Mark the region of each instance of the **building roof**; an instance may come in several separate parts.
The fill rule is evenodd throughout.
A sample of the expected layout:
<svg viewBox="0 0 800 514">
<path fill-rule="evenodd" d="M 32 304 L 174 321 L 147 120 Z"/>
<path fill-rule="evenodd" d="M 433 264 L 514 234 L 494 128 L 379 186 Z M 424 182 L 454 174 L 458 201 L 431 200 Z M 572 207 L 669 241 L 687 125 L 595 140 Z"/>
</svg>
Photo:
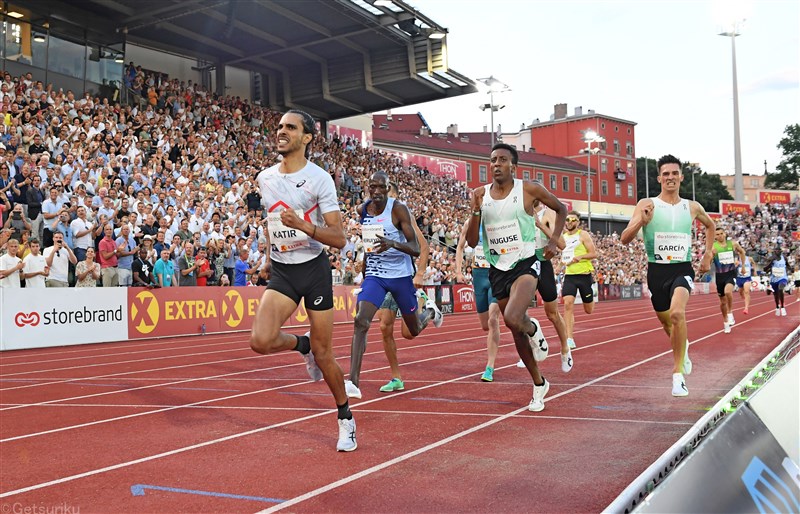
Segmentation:
<svg viewBox="0 0 800 514">
<path fill-rule="evenodd" d="M 567 117 L 539 122 L 535 121 L 527 127 L 533 129 L 560 123 L 577 121 L 600 118 L 627 124 L 634 126 L 638 124 L 636 122 L 620 118 L 597 113 L 591 112 L 587 114 L 565 116 Z"/>
<path fill-rule="evenodd" d="M 423 135 L 405 132 L 395 132 L 375 126 L 373 130 L 373 142 L 376 146 L 426 154 L 444 154 L 453 159 L 468 158 L 488 161 L 489 145 L 463 140 L 461 134 L 457 137 L 451 134 L 443 134 Z M 519 151 L 519 164 L 533 166 L 540 168 L 549 168 L 586 173 L 585 165 L 566 158 L 531 152 L 525 152 Z"/>
<path fill-rule="evenodd" d="M 263 77 L 265 96 L 262 102 L 278 110 L 300 108 L 322 119 L 334 119 L 477 92 L 474 81 L 448 68 L 446 30 L 401 0 L 375 6 L 372 0 L 37 0 L 30 20 L 36 25 L 48 23 L 53 34 L 70 35 L 104 45 L 118 44 L 125 39 L 132 43 L 199 59 L 208 67 L 232 66 L 260 73 Z"/>
</svg>

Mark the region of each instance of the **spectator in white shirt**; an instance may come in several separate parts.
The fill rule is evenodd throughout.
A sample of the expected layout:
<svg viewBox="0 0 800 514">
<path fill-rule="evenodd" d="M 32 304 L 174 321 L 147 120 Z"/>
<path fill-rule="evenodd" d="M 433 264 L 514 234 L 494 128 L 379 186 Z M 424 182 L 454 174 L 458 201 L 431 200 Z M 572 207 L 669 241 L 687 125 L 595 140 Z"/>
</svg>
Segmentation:
<svg viewBox="0 0 800 514">
<path fill-rule="evenodd" d="M 86 219 L 86 207 L 82 206 L 78 206 L 77 211 L 77 218 L 71 222 L 70 227 L 73 233 L 73 244 L 77 260 L 81 261 L 85 259 L 86 250 L 93 245 L 93 223 Z"/>
<path fill-rule="evenodd" d="M 45 280 L 49 273 L 49 269 L 46 264 L 44 256 L 40 252 L 40 243 L 38 239 L 31 239 L 29 242 L 30 253 L 23 259 L 24 266 L 23 273 L 26 288 L 46 288 Z"/>
<path fill-rule="evenodd" d="M 17 255 L 19 248 L 19 241 L 16 239 L 9 239 L 6 246 L 8 253 L 0 257 L 0 288 L 21 288 L 20 278 L 24 265 L 21 259 Z"/>
</svg>

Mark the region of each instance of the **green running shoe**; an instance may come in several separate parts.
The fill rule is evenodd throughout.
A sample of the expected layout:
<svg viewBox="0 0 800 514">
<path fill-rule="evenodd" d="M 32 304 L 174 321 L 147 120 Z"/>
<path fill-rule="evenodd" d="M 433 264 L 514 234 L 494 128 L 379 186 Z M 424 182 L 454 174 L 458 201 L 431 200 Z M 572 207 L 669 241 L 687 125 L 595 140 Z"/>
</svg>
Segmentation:
<svg viewBox="0 0 800 514">
<path fill-rule="evenodd" d="M 401 380 L 396 378 L 392 378 L 389 382 L 380 388 L 380 392 L 385 392 L 404 391 L 404 382 Z"/>
<path fill-rule="evenodd" d="M 481 377 L 481 380 L 485 382 L 492 382 L 493 380 L 493 374 L 494 368 L 487 366 Z"/>
</svg>

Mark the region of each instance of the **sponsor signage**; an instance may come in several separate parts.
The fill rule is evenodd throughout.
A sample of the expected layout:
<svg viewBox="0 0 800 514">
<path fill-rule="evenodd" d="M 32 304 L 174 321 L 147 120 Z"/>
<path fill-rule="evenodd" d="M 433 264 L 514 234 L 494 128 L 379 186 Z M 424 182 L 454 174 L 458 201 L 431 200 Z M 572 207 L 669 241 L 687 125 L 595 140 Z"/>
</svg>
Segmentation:
<svg viewBox="0 0 800 514">
<path fill-rule="evenodd" d="M 728 417 L 714 430 L 637 507 L 636 511 L 657 513 L 670 512 L 800 512 L 800 484 L 797 480 L 798 470 L 797 464 L 789 457 L 767 428 L 747 404 Z"/>
<path fill-rule="evenodd" d="M 466 183 L 466 169 L 467 165 L 465 161 L 454 160 L 450 159 L 420 155 L 408 153 L 403 153 L 404 165 L 414 164 L 420 167 L 425 168 L 434 175 L 443 176 L 447 176 Z"/>
<path fill-rule="evenodd" d="M 128 335 L 132 339 L 222 332 L 251 330 L 264 288 L 259 287 L 234 287 L 230 288 L 208 287 L 180 287 L 158 289 L 128 288 Z M 346 322 L 354 320 L 357 300 L 349 293 L 353 288 L 349 286 L 334 286 L 334 322 Z M 308 315 L 303 300 L 284 326 L 299 326 L 309 324 Z"/>
<path fill-rule="evenodd" d="M 727 201 L 723 200 L 720 200 L 720 213 L 723 215 L 752 214 L 752 209 L 749 203 Z"/>
<path fill-rule="evenodd" d="M 461 284 L 456 284 L 452 286 L 453 292 L 453 313 L 476 312 L 476 308 L 474 290 L 471 285 Z"/>
<path fill-rule="evenodd" d="M 759 203 L 764 204 L 791 204 L 791 192 L 787 191 L 759 191 Z"/>
<path fill-rule="evenodd" d="M 0 347 L 4 350 L 58 346 L 121 340 L 127 332 L 127 301 L 125 289 L 79 288 L 26 289 L 14 289 L 13 294 L 4 291 L 2 298 L 2 336 L 0 340 Z"/>
</svg>

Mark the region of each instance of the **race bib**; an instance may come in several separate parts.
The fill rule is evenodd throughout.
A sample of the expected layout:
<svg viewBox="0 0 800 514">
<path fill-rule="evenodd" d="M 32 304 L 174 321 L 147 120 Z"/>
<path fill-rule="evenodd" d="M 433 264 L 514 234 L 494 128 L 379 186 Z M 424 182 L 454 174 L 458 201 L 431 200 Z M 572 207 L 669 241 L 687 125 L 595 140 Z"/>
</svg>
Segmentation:
<svg viewBox="0 0 800 514">
<path fill-rule="evenodd" d="M 786 269 L 781 267 L 782 268 L 777 268 L 773 267 L 772 269 L 772 273 L 773 277 L 780 279 L 785 277 L 786 275 Z"/>
<path fill-rule="evenodd" d="M 362 234 L 362 239 L 366 253 L 374 253 L 380 244 L 378 237 L 384 237 L 384 226 L 381 224 L 366 224 L 361 226 Z"/>
<path fill-rule="evenodd" d="M 664 264 L 668 264 L 673 261 L 680 262 L 686 261 L 691 242 L 689 234 L 669 232 L 656 232 L 654 239 L 654 259 L 656 263 Z"/>
<path fill-rule="evenodd" d="M 731 251 L 718 252 L 718 259 L 721 265 L 725 265 L 734 264 L 734 253 L 735 252 Z"/>
<path fill-rule="evenodd" d="M 487 235 L 489 244 L 490 253 L 494 255 L 513 255 L 521 253 L 522 249 L 522 239 L 520 227 L 518 221 L 515 219 L 510 221 L 491 225 L 485 225 Z"/>
<path fill-rule="evenodd" d="M 480 244 L 475 247 L 474 252 L 474 267 L 481 268 L 489 268 L 490 266 L 485 256 L 483 245 Z"/>
<path fill-rule="evenodd" d="M 309 242 L 308 235 L 300 229 L 286 227 L 281 221 L 280 212 L 269 212 L 267 216 L 270 239 L 271 243 L 277 251 L 286 252 L 309 246 Z M 303 210 L 296 210 L 297 215 L 302 219 L 304 215 Z"/>
<path fill-rule="evenodd" d="M 561 259 L 563 263 L 569 263 L 573 260 L 574 256 L 574 248 L 565 248 L 562 252 Z"/>
</svg>

